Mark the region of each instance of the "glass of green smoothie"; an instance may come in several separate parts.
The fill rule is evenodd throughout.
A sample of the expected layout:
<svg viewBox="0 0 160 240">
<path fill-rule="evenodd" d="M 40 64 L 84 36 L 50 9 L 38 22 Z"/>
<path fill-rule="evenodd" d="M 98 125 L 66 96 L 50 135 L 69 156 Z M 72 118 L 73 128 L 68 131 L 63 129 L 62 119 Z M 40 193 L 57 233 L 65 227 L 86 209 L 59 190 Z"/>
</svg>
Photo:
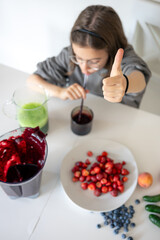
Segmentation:
<svg viewBox="0 0 160 240">
<path fill-rule="evenodd" d="M 12 97 L 11 101 L 8 101 L 5 106 L 4 109 L 5 115 L 9 115 L 10 112 L 14 112 L 9 110 L 12 104 L 12 109 L 15 108 L 15 112 L 16 118 L 18 121 L 20 127 L 29 127 L 34 128 L 38 126 L 42 132 L 46 134 L 48 131 L 49 126 L 48 115 L 47 103 L 48 99 L 47 93 L 43 87 L 42 86 L 33 84 L 34 85 L 28 85 L 21 88 L 15 90 Z"/>
</svg>

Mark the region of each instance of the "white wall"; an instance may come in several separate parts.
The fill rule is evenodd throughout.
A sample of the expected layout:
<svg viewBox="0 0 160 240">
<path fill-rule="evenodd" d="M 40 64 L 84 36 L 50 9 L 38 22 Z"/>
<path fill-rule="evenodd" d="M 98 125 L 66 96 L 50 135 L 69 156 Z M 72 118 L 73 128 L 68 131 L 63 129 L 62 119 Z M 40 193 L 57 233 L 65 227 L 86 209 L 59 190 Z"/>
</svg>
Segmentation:
<svg viewBox="0 0 160 240">
<path fill-rule="evenodd" d="M 121 18 L 127 36 L 130 42 L 132 41 L 137 18 L 140 18 L 140 13 L 145 16 L 144 7 L 145 1 L 137 0 L 0 0 L 0 63 L 1 63 L 26 72 L 31 73 L 35 70 L 37 62 L 41 61 L 51 56 L 58 54 L 63 47 L 69 44 L 69 34 L 72 26 L 79 13 L 88 5 L 97 4 L 110 5 L 117 11 Z M 152 17 L 159 19 L 159 15 L 157 16 L 153 13 Z M 136 9 L 138 3 L 140 8 Z M 139 1 L 143 2 L 139 5 Z"/>
</svg>

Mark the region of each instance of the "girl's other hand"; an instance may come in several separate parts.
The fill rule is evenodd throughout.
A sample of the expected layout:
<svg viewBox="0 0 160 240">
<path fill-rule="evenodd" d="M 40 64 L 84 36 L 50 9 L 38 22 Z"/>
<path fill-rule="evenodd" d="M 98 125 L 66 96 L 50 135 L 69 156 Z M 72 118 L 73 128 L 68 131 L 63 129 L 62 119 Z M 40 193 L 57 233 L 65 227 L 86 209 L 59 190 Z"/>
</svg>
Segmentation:
<svg viewBox="0 0 160 240">
<path fill-rule="evenodd" d="M 122 49 L 118 49 L 118 50 L 115 57 L 113 65 L 111 70 L 110 77 L 103 79 L 103 87 L 102 87 L 104 98 L 105 99 L 111 102 L 121 102 L 123 97 L 125 94 L 126 84 L 126 80 L 124 76 L 121 68 L 121 64 L 124 52 L 124 50 Z"/>
</svg>

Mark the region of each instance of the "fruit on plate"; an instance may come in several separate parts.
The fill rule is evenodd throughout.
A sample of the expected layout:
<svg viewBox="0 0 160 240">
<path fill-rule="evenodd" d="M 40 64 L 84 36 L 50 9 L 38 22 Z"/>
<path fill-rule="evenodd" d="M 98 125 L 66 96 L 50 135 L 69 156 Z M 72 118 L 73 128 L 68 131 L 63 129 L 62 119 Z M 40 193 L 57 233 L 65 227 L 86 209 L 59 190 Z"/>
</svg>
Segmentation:
<svg viewBox="0 0 160 240">
<path fill-rule="evenodd" d="M 123 166 L 127 164 L 126 163 L 125 161 L 115 163 L 113 159 L 112 159 L 108 156 L 108 152 L 104 151 L 99 155 L 95 157 L 92 151 L 88 151 L 87 153 L 87 158 L 84 162 L 80 161 L 76 162 L 71 170 L 72 174 L 72 181 L 74 182 L 78 182 L 78 180 L 81 184 L 81 188 L 84 190 L 92 190 L 94 195 L 98 197 L 109 192 L 113 197 L 115 197 L 124 192 L 125 186 L 125 182 L 129 181 L 128 180 L 129 170 L 128 172 L 127 168 Z M 95 159 L 93 163 L 88 157 L 91 157 Z"/>
<path fill-rule="evenodd" d="M 138 182 L 139 186 L 141 186 L 143 188 L 148 188 L 152 185 L 153 181 L 153 178 L 151 174 L 147 172 L 142 172 L 144 173 L 140 173 L 138 177 Z"/>
</svg>

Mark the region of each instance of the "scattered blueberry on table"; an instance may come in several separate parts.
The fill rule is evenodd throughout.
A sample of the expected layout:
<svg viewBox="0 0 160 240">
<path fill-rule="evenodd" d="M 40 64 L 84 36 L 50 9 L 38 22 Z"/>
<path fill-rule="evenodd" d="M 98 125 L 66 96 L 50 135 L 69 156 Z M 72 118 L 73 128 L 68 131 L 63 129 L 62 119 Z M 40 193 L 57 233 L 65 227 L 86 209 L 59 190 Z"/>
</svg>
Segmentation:
<svg viewBox="0 0 160 240">
<path fill-rule="evenodd" d="M 135 210 L 133 205 L 129 205 L 128 208 L 124 203 L 122 206 L 114 210 L 107 212 L 102 212 L 100 213 L 104 220 L 103 224 L 97 224 L 97 228 L 100 228 L 104 226 L 108 226 L 109 225 L 112 229 L 113 227 L 113 233 L 117 235 L 118 234 L 120 233 L 120 230 L 124 232 L 126 233 L 121 233 L 121 237 L 122 239 L 133 240 L 133 238 L 132 236 L 128 236 L 125 234 L 130 232 L 128 231 L 130 230 L 128 229 L 133 228 L 137 225 L 133 222 L 132 221 L 133 216 L 134 218 Z M 136 205 L 140 203 L 140 199 L 136 199 L 135 202 Z"/>
<path fill-rule="evenodd" d="M 138 200 L 137 198 L 135 201 L 136 204 L 139 204 L 140 202 L 139 198 Z"/>
<path fill-rule="evenodd" d="M 101 228 L 101 224 L 97 224 L 97 228 Z"/>
</svg>

